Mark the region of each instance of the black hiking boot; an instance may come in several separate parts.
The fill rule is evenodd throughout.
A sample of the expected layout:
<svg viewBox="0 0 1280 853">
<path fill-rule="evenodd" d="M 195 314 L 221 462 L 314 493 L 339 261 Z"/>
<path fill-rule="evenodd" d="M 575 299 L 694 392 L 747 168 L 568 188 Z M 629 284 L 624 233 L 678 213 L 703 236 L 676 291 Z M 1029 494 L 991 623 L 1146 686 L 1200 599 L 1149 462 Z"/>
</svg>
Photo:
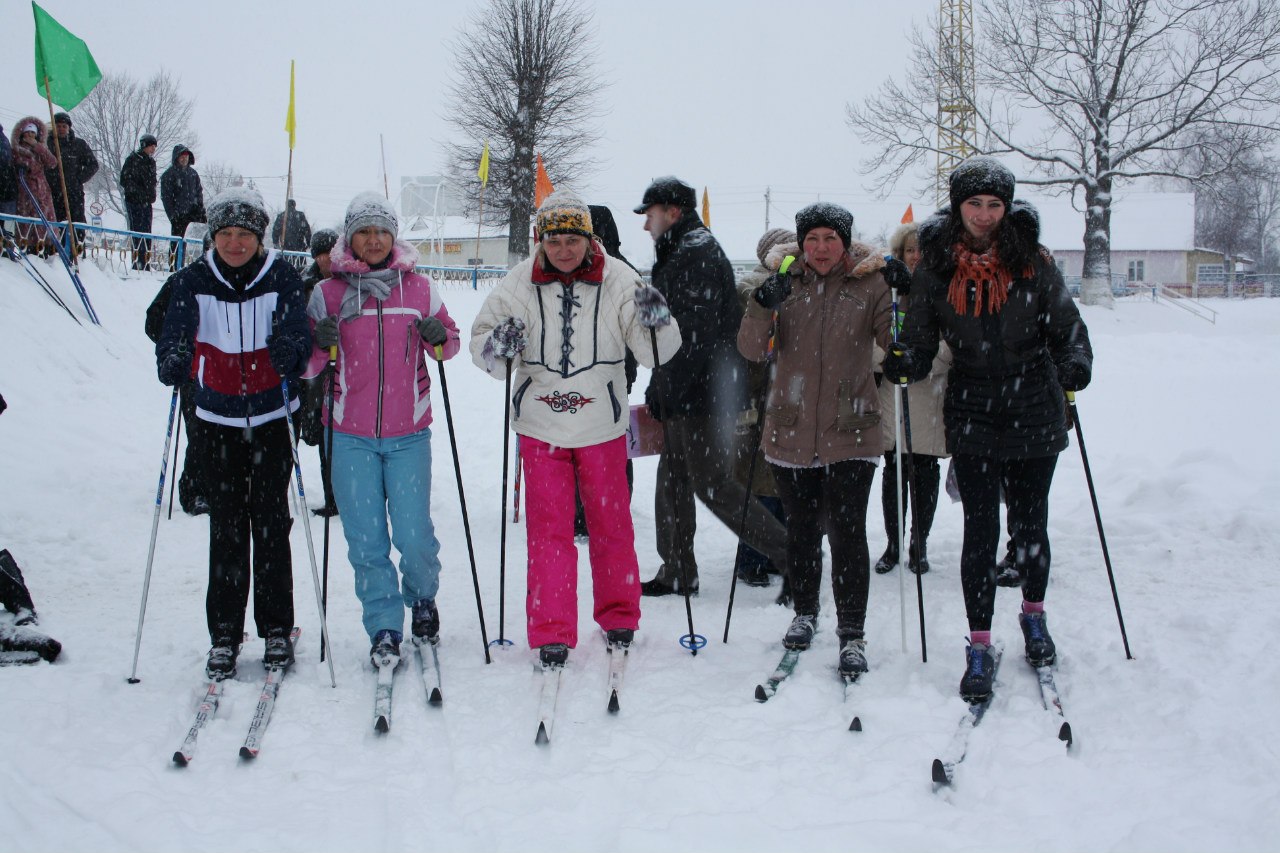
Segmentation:
<svg viewBox="0 0 1280 853">
<path fill-rule="evenodd" d="M 966 670 L 960 684 L 960 695 L 966 701 L 972 703 L 985 701 L 991 695 L 993 688 L 995 661 L 988 645 L 981 643 L 971 643 L 967 651 L 967 661 Z"/>
<path fill-rule="evenodd" d="M 1024 635 L 1026 660 L 1034 667 L 1049 666 L 1056 661 L 1056 648 L 1047 628 L 1047 620 L 1044 612 L 1038 613 L 1023 613 L 1019 615 L 1019 621 Z"/>
</svg>

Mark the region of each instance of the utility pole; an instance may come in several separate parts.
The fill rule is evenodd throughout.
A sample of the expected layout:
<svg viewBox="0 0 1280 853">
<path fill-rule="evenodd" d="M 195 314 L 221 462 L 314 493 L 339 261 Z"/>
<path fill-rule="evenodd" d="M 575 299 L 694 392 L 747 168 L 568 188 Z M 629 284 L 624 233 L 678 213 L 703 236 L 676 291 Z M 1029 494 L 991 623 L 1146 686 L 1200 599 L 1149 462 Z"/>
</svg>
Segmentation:
<svg viewBox="0 0 1280 853">
<path fill-rule="evenodd" d="M 764 228 L 766 232 L 770 229 L 770 213 L 771 189 L 768 185 L 764 194 L 765 206 L 765 219 Z"/>
</svg>

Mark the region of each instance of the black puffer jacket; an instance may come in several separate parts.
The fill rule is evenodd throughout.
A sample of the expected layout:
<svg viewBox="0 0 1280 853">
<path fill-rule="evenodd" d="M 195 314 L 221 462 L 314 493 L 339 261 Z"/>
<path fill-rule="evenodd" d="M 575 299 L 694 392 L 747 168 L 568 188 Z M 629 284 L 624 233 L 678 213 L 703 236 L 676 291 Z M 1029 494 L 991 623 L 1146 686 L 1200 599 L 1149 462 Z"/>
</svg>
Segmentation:
<svg viewBox="0 0 1280 853">
<path fill-rule="evenodd" d="M 73 221 L 84 222 L 84 185 L 98 172 L 99 164 L 92 150 L 86 141 L 76 136 L 73 130 L 68 130 L 67 138 L 58 140 L 66 181 L 67 191 L 70 201 Z M 54 205 L 56 217 L 61 220 L 66 220 L 58 169 L 46 169 L 46 177 L 53 192 Z M 57 153 L 54 138 L 56 131 L 51 130 L 45 142 L 50 151 Z"/>
<path fill-rule="evenodd" d="M 140 147 L 128 155 L 123 165 L 120 177 L 120 185 L 124 199 L 127 203 L 136 205 L 153 204 L 157 198 L 157 165 L 153 157 Z"/>
<path fill-rule="evenodd" d="M 920 226 L 919 238 L 924 257 L 914 274 L 908 311 L 901 338 L 906 350 L 907 375 L 914 381 L 929 375 L 940 337 L 949 345 L 953 357 L 944 404 L 947 451 L 1006 459 L 1034 458 L 1058 453 L 1068 445 L 1065 400 L 1055 366 L 1070 362 L 1091 372 L 1092 352 L 1087 330 L 1047 249 L 1035 253 L 1030 277 L 1016 277 L 1009 287 L 1008 300 L 998 312 L 972 316 L 974 285 L 968 284 L 968 310 L 959 316 L 947 299 L 954 266 L 948 241 L 950 210 L 943 209 Z M 1001 228 L 1017 228 L 1025 245 L 1038 246 L 1039 228 L 1036 210 L 1024 202 L 1014 201 Z M 943 262 L 927 265 L 932 258 Z"/>
<path fill-rule="evenodd" d="M 652 270 L 652 284 L 663 294 L 681 330 L 682 342 L 677 355 L 654 371 L 645 399 L 660 416 L 700 416 L 735 413 L 746 407 L 746 363 L 737 351 L 736 340 L 742 312 L 737 298 L 733 270 L 721 247 L 691 209 L 655 242 L 656 260 Z"/>
</svg>

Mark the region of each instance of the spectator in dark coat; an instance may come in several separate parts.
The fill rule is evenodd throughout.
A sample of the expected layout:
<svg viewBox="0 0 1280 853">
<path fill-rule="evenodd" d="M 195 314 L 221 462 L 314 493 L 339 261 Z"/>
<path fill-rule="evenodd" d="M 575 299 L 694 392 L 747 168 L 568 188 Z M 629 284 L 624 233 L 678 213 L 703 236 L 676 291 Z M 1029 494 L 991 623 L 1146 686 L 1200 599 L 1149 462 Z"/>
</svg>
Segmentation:
<svg viewBox="0 0 1280 853">
<path fill-rule="evenodd" d="M 184 236 L 189 223 L 206 221 L 202 184 L 194 167 L 195 160 L 193 152 L 184 144 L 178 144 L 173 147 L 171 165 L 161 177 L 161 197 L 166 215 L 171 225 L 171 234 L 176 237 Z M 170 251 L 170 270 L 174 267 L 177 251 Z"/>
<path fill-rule="evenodd" d="M 54 116 L 55 125 L 47 140 L 47 146 L 57 157 L 60 153 L 66 181 L 67 194 L 70 204 L 70 220 L 76 222 L 85 223 L 84 186 L 98 172 L 99 164 L 88 143 L 74 134 L 70 116 L 63 111 Z M 53 193 L 53 202 L 56 220 L 66 221 L 68 217 L 63 198 L 57 167 L 47 170 L 46 176 Z"/>
<path fill-rule="evenodd" d="M 146 133 L 140 138 L 139 148 L 126 158 L 120 176 L 120 185 L 126 209 L 129 231 L 141 233 L 151 233 L 153 205 L 157 198 L 157 167 L 154 157 L 158 143 L 156 137 Z M 147 269 L 151 242 L 143 238 L 134 238 L 132 269 L 138 270 Z"/>
<path fill-rule="evenodd" d="M 299 433 L 302 441 L 311 446 L 318 446 L 321 458 L 325 504 L 311 512 L 320 517 L 332 517 L 338 515 L 338 508 L 333 496 L 331 473 L 322 414 L 322 403 L 333 375 L 327 371 L 318 377 L 304 379 L 302 394 L 302 409 L 299 419 Z M 336 230 L 325 228 L 317 231 L 312 235 L 309 248 L 313 261 L 302 274 L 305 302 L 309 304 L 312 291 L 319 282 L 331 277 L 330 255 L 335 246 L 339 236 Z"/>
<path fill-rule="evenodd" d="M 733 270 L 722 249 L 695 212 L 696 194 L 693 188 L 673 177 L 655 179 L 634 212 L 646 215 L 645 229 L 654 237 L 656 257 L 651 281 L 666 299 L 683 335 L 678 355 L 654 370 L 645 398 L 654 416 L 664 422 L 665 446 L 659 460 L 655 502 L 657 549 L 663 564 L 654 578 L 641 586 L 644 595 L 663 595 L 685 590 L 692 594 L 698 589 L 698 572 L 694 554 L 695 494 L 732 530 L 778 565 L 787 565 L 786 528 L 733 478 L 735 431 L 738 413 L 746 407 L 746 365 L 735 345 L 742 312 L 737 299 Z M 739 529 L 745 500 L 748 508 L 745 527 Z"/>
<path fill-rule="evenodd" d="M 9 139 L 4 133 L 3 125 L 0 125 L 0 213 L 16 214 L 17 183 L 14 171 L 12 149 Z"/>
<path fill-rule="evenodd" d="M 287 251 L 308 251 L 311 241 L 311 229 L 305 214 L 297 208 L 295 199 L 289 198 L 287 202 L 287 209 L 275 218 L 271 232 L 274 245 Z"/>
</svg>

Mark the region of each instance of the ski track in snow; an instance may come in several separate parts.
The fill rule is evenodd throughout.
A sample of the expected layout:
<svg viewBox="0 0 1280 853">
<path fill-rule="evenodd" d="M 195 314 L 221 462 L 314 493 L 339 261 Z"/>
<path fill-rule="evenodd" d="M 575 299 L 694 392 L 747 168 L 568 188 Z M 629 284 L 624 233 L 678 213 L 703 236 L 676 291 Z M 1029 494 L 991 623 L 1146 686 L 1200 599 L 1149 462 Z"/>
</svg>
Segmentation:
<svg viewBox="0 0 1280 853">
<path fill-rule="evenodd" d="M 261 641 L 251 636 L 216 718 L 207 725 L 190 768 L 170 765 L 199 699 L 207 641 L 203 606 L 207 553 L 206 518 L 162 517 L 139 665 L 140 685 L 127 685 L 170 392 L 158 384 L 142 317 L 162 277 L 118 278 L 87 263 L 82 277 L 104 327 L 77 327 L 16 265 L 0 260 L 0 389 L 11 406 L 0 418 L 0 540 L 23 568 L 46 630 L 65 645 L 58 664 L 0 669 L 0 819 L 8 851 L 511 850 L 1270 850 L 1280 836 L 1280 757 L 1271 737 L 1280 666 L 1264 649 L 1280 632 L 1275 556 L 1280 550 L 1280 465 L 1274 443 L 1280 370 L 1280 300 L 1219 301 L 1216 326 L 1151 301 L 1082 309 L 1096 347 L 1095 383 L 1078 398 L 1134 659 L 1125 661 L 1076 442 L 1061 456 L 1050 500 L 1054 569 L 1047 609 L 1060 652 L 1059 684 L 1078 745 L 1065 756 L 1022 654 L 1015 595 L 1001 590 L 994 629 L 1009 651 L 994 701 L 949 792 L 932 794 L 928 772 L 964 710 L 957 693 L 966 630 L 958 579 L 961 509 L 943 497 L 929 546 L 933 571 L 924 578 L 930 662 L 921 665 L 913 577 L 908 585 L 908 653 L 901 652 L 897 575 L 873 576 L 868 632 L 871 671 L 843 705 L 829 618 L 792 678 L 764 705 L 751 695 L 776 663 L 789 612 L 771 604 L 776 591 L 738 587 L 729 645 L 721 643 L 735 541 L 703 508 L 698 511 L 702 595 L 694 600 L 695 628 L 711 641 L 695 658 L 676 643 L 687 628 L 680 598 L 646 599 L 618 716 L 608 716 L 604 641 L 592 622 L 586 549 L 581 549 L 580 640 L 565 673 L 552 747 L 534 748 L 537 682 L 523 633 L 524 523 L 509 530 L 505 636 L 517 642 L 485 664 L 435 368 L 434 515 L 446 565 L 440 594 L 445 705 L 429 709 L 410 659 L 400 667 L 392 732 L 375 736 L 371 725 L 373 681 L 339 521 L 332 528 L 329 611 L 338 687 L 329 687 L 303 530 L 294 524 L 295 610 L 304 635 L 256 762 L 237 759 L 261 681 Z M 490 639 L 498 637 L 498 527 L 503 386 L 472 367 L 464 353 L 446 364 Z M 637 460 L 634 511 L 643 579 L 654 573 L 653 459 Z M 486 291 L 450 284 L 442 293 L 461 329 L 467 330 Z M 79 317 L 84 312 L 61 265 L 37 264 Z M 313 507 L 321 495 L 317 451 L 303 447 L 304 475 Z M 877 483 L 869 511 L 870 553 L 883 549 Z M 308 517 L 319 552 L 324 523 Z M 855 713 L 866 731 L 846 731 Z"/>
</svg>

